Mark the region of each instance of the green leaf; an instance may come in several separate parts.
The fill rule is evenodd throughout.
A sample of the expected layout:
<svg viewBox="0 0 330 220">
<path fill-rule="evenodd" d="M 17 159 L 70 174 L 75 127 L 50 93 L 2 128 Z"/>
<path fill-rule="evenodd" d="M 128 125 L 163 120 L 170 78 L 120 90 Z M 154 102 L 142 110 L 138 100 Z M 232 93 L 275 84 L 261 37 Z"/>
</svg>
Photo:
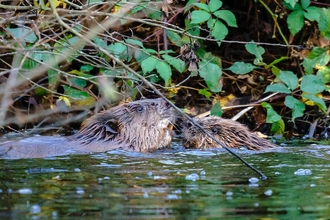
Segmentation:
<svg viewBox="0 0 330 220">
<path fill-rule="evenodd" d="M 169 85 L 169 81 L 171 78 L 172 72 L 170 67 L 166 62 L 162 61 L 158 61 L 156 65 L 156 69 L 160 76 L 165 82 L 165 86 L 168 86 Z"/>
<path fill-rule="evenodd" d="M 312 94 L 316 94 L 324 91 L 325 87 L 325 86 L 321 79 L 318 77 L 314 75 L 306 75 L 304 76 L 303 76 L 300 87 L 302 91 L 308 93 Z"/>
<path fill-rule="evenodd" d="M 279 76 L 280 80 L 288 86 L 292 91 L 297 88 L 298 84 L 298 78 L 293 72 L 289 71 L 280 71 Z"/>
<path fill-rule="evenodd" d="M 250 72 L 256 68 L 258 68 L 250 63 L 238 62 L 236 62 L 230 67 L 226 69 L 229 70 L 236 74 L 245 74 Z"/>
<path fill-rule="evenodd" d="M 210 98 L 212 94 L 213 93 L 209 92 L 207 88 L 203 89 L 198 90 L 199 94 L 204 95 L 207 99 L 211 99 Z"/>
<path fill-rule="evenodd" d="M 185 62 L 180 59 L 175 58 L 169 55 L 164 54 L 163 56 L 162 54 L 162 56 L 166 62 L 167 62 L 171 65 L 178 71 L 181 73 L 185 70 Z"/>
<path fill-rule="evenodd" d="M 292 115 L 292 119 L 294 122 L 295 118 L 300 117 L 304 115 L 305 108 L 305 104 L 298 100 L 293 97 L 294 96 L 289 95 L 287 96 L 286 96 L 284 104 L 288 107 L 293 110 Z"/>
<path fill-rule="evenodd" d="M 228 26 L 233 27 L 237 27 L 236 19 L 234 14 L 231 11 L 227 10 L 219 10 L 215 12 L 214 11 L 214 15 L 219 18 L 223 20 L 227 23 Z"/>
<path fill-rule="evenodd" d="M 210 19 L 211 15 L 207 12 L 202 10 L 197 10 L 199 11 L 193 11 L 191 14 L 191 24 L 198 24 L 203 23 L 209 19 Z"/>
<path fill-rule="evenodd" d="M 270 104 L 265 102 L 262 102 L 261 105 L 262 107 L 266 108 L 267 112 L 266 123 L 274 123 L 280 120 L 281 120 L 281 116 L 276 113 L 278 112 L 274 111 L 274 110 Z"/>
<path fill-rule="evenodd" d="M 168 30 L 166 32 L 167 36 L 171 42 L 175 44 L 176 46 L 180 47 L 184 45 L 184 42 L 182 42 L 182 39 L 180 35 L 175 32 Z"/>
<path fill-rule="evenodd" d="M 221 21 L 213 19 L 209 19 L 207 23 L 208 28 L 211 30 L 211 36 L 215 38 L 217 40 L 222 40 L 226 37 L 228 33 L 228 29 L 227 28 Z"/>
<path fill-rule="evenodd" d="M 210 0 L 208 5 L 209 9 L 209 11 L 213 12 L 217 10 L 222 6 L 222 2 L 219 0 Z"/>
<path fill-rule="evenodd" d="M 319 8 L 317 7 L 311 6 L 313 7 L 308 7 L 306 10 L 306 12 L 304 12 L 304 17 L 311 21 L 319 21 L 320 16 L 321 12 Z"/>
<path fill-rule="evenodd" d="M 271 132 L 272 133 L 278 135 L 283 135 L 285 131 L 285 124 L 283 120 L 284 119 L 281 119 L 277 121 L 272 123 Z"/>
<path fill-rule="evenodd" d="M 320 78 L 321 79 L 323 83 L 329 83 L 330 81 L 330 68 L 326 66 L 324 66 L 320 68 L 317 72 L 316 76 Z"/>
<path fill-rule="evenodd" d="M 93 40 L 94 43 L 98 46 L 104 49 L 108 48 L 107 47 L 107 45 L 104 40 L 98 37 L 94 37 Z"/>
<path fill-rule="evenodd" d="M 136 39 L 125 39 L 125 42 L 129 44 L 138 46 L 142 48 L 144 48 L 143 43 L 140 41 Z"/>
<path fill-rule="evenodd" d="M 291 94 L 291 92 L 284 84 L 280 83 L 276 83 L 276 84 L 269 85 L 267 86 L 265 92 L 263 93 L 272 92 L 276 92 L 288 94 Z"/>
<path fill-rule="evenodd" d="M 193 5 L 208 12 L 209 12 L 209 9 L 208 5 L 207 5 L 203 3 L 193 3 Z"/>
<path fill-rule="evenodd" d="M 64 94 L 71 97 L 73 99 L 77 100 L 81 100 L 89 98 L 90 96 L 87 92 L 83 91 L 70 87 L 66 85 L 63 85 L 64 90 Z"/>
<path fill-rule="evenodd" d="M 213 92 L 220 92 L 222 88 L 222 85 L 220 81 L 222 74 L 222 72 L 220 68 L 217 64 L 212 63 L 206 60 L 202 60 L 199 64 L 200 69 L 199 70 L 199 74 L 205 81 L 209 89 Z"/>
<path fill-rule="evenodd" d="M 111 44 L 107 47 L 107 51 L 117 57 L 120 58 L 127 60 L 128 58 L 128 53 L 127 55 L 128 50 L 127 46 L 121 43 L 117 42 L 113 44 Z"/>
<path fill-rule="evenodd" d="M 319 10 L 321 11 L 319 20 L 318 25 L 321 32 L 321 36 L 323 36 L 327 39 L 330 40 L 330 9 L 323 8 Z"/>
<path fill-rule="evenodd" d="M 310 0 L 301 0 L 301 6 L 303 9 L 307 9 L 310 4 Z"/>
<path fill-rule="evenodd" d="M 151 56 L 141 62 L 141 65 L 142 71 L 144 75 L 152 71 L 156 68 L 156 64 L 158 64 L 158 60 Z"/>
<path fill-rule="evenodd" d="M 255 55 L 256 58 L 261 62 L 263 60 L 262 56 L 265 52 L 265 49 L 264 48 L 253 43 L 250 43 L 245 45 L 246 50 L 251 54 Z"/>
<path fill-rule="evenodd" d="M 38 38 L 32 30 L 25 27 L 19 27 L 17 28 L 6 28 L 6 31 L 13 35 L 13 37 L 20 41 L 23 41 L 28 43 L 32 43 L 36 42 Z"/>
<path fill-rule="evenodd" d="M 284 2 L 285 2 L 291 6 L 292 8 L 289 9 L 293 10 L 298 1 L 296 0 L 284 0 Z"/>
<path fill-rule="evenodd" d="M 304 24 L 304 18 L 303 13 L 305 13 L 301 10 L 295 10 L 289 15 L 287 19 L 288 27 L 292 35 L 294 35 L 298 33 L 302 28 Z"/>
<path fill-rule="evenodd" d="M 210 111 L 210 114 L 213 115 L 218 116 L 220 117 L 223 113 L 222 106 L 221 108 L 220 102 L 216 102 L 212 107 Z"/>
<path fill-rule="evenodd" d="M 312 101 L 317 104 L 318 107 L 324 112 L 325 112 L 327 108 L 326 109 L 326 104 L 325 104 L 324 100 L 312 94 L 303 93 L 302 96 L 303 97 Z"/>
</svg>

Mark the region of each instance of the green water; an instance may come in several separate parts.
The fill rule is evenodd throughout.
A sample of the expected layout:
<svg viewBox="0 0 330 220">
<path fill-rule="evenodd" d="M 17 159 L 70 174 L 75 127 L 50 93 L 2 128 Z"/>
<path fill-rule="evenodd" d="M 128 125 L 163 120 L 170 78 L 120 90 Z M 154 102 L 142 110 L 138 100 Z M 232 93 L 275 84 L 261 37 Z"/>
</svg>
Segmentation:
<svg viewBox="0 0 330 220">
<path fill-rule="evenodd" d="M 226 152 L 220 151 L 215 153 L 210 151 L 168 151 L 150 155 L 117 151 L 92 155 L 59 157 L 47 159 L 9 160 L 0 160 L 0 219 L 330 219 L 330 146 L 311 146 L 309 147 L 291 147 L 279 152 L 251 153 L 243 151 L 238 153 L 247 161 L 267 175 L 268 179 L 264 181 L 260 180 L 257 174 L 245 166 L 235 158 Z"/>
</svg>

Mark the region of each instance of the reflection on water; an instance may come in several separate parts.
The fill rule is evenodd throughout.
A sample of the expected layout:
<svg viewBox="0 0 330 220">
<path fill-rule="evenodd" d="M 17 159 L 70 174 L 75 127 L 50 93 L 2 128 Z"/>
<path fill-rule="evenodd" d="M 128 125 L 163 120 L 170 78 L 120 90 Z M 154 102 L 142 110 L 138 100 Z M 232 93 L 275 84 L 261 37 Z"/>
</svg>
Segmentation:
<svg viewBox="0 0 330 220">
<path fill-rule="evenodd" d="M 254 153 L 245 151 L 237 152 L 247 161 L 267 175 L 268 179 L 263 181 L 252 171 L 243 165 L 235 158 L 226 152 L 222 151 L 167 151 L 150 154 L 131 153 L 120 151 L 84 156 L 71 156 L 43 159 L 13 160 L 0 160 L 0 219 L 54 219 L 92 217 L 100 219 L 167 219 L 259 219 L 263 218 L 272 219 L 314 219 L 321 218 L 325 219 L 330 216 L 330 146 L 312 146 L 310 147 L 289 147 L 284 150 L 274 152 Z"/>
</svg>

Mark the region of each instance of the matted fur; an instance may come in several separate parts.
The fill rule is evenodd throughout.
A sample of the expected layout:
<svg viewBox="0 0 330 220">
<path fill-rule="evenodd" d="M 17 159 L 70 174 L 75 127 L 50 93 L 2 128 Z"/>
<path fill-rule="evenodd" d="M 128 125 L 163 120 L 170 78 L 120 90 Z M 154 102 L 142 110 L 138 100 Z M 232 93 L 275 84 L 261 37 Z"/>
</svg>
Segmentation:
<svg viewBox="0 0 330 220">
<path fill-rule="evenodd" d="M 114 145 L 118 147 L 141 152 L 149 152 L 170 145 L 172 138 L 172 131 L 168 129 L 170 125 L 174 123 L 175 115 L 171 106 L 164 99 L 157 99 L 140 100 L 121 105 L 95 115 L 85 121 L 80 130 L 75 136 L 78 142 L 84 145 L 92 143 L 97 141 Z"/>
<path fill-rule="evenodd" d="M 224 119 L 219 117 L 213 116 L 202 118 L 195 118 L 196 122 L 203 126 L 204 128 L 218 140 L 223 143 L 230 148 L 236 148 L 245 147 L 250 150 L 259 150 L 273 148 L 278 147 L 267 140 L 258 136 L 252 132 L 246 127 L 238 122 L 228 119 Z M 198 128 L 192 125 L 190 122 L 186 122 L 183 128 L 183 145 L 187 148 L 196 148 L 200 149 L 211 148 L 221 148 L 221 146 L 215 142 L 212 138 L 208 137 L 205 133 Z"/>
</svg>

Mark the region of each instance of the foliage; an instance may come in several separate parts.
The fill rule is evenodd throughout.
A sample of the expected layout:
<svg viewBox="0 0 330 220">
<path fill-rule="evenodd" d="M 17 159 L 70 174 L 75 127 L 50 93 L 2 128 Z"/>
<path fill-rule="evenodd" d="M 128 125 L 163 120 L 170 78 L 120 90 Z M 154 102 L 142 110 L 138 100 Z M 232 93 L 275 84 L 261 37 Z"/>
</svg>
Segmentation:
<svg viewBox="0 0 330 220">
<path fill-rule="evenodd" d="M 214 104 L 211 110 L 211 114 L 222 115 L 222 109 L 217 96 L 235 92 L 235 96 L 253 96 L 256 89 L 266 94 L 277 93 L 281 95 L 274 106 L 272 100 L 263 101 L 261 105 L 266 113 L 266 122 L 272 124 L 271 132 L 282 135 L 285 131 L 285 115 L 295 122 L 313 108 L 325 113 L 328 107 L 323 96 L 329 91 L 330 76 L 329 61 L 330 63 L 329 44 L 323 43 L 330 39 L 330 9 L 309 0 L 288 0 L 276 1 L 266 5 L 263 0 L 249 2 L 260 15 L 260 18 L 244 17 L 250 15 L 250 11 L 242 11 L 246 7 L 235 5 L 230 1 L 220 0 L 200 1 L 190 0 L 184 4 L 167 1 L 144 1 L 137 4 L 133 2 L 119 1 L 115 3 L 96 0 L 70 4 L 61 0 L 54 1 L 36 0 L 29 7 L 34 8 L 38 13 L 33 21 L 25 20 L 19 25 L 9 19 L 0 28 L 1 45 L 6 49 L 1 52 L 8 55 L 10 62 L 3 62 L 1 68 L 5 70 L 18 69 L 19 76 L 29 82 L 33 78 L 33 86 L 29 95 L 39 97 L 43 104 L 48 99 L 51 107 L 61 100 L 69 107 L 94 107 L 100 97 L 111 100 L 139 94 L 142 76 L 170 97 L 176 96 L 182 99 L 193 99 L 210 101 Z M 284 47 L 279 49 L 281 53 L 275 53 L 273 48 L 285 44 L 302 44 L 312 38 L 325 39 L 321 44 L 313 44 L 311 48 Z M 270 16 L 274 20 L 265 28 L 266 38 L 260 29 L 262 22 L 267 23 L 262 17 Z M 13 14 L 23 11 L 27 13 L 31 13 L 17 4 Z M 82 8 L 87 8 L 92 14 L 86 18 Z M 8 5 L 0 4 L 2 10 L 13 10 Z M 252 29 L 243 25 L 255 23 L 256 27 Z M 18 81 L 13 87 L 19 87 L 22 83 Z M 57 11 L 61 12 L 60 18 L 55 17 Z M 43 73 L 38 73 L 42 68 L 46 67 Z M 270 46 L 265 43 L 275 42 Z M 281 35 L 280 41 L 276 35 Z M 296 62 L 296 67 L 290 64 Z M 46 77 L 38 81 L 41 76 Z M 295 58 L 294 53 L 300 56 Z"/>
</svg>

